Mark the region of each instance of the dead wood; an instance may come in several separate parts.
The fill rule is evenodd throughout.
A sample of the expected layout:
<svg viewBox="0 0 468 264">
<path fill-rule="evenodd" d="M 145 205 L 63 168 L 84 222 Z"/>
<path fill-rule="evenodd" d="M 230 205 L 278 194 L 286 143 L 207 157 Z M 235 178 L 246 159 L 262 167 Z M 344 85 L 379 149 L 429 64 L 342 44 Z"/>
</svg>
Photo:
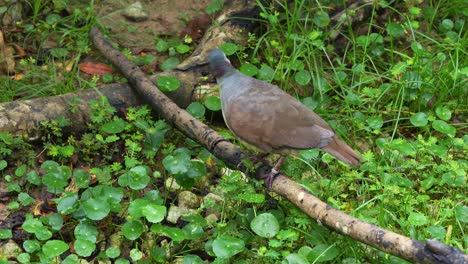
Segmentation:
<svg viewBox="0 0 468 264">
<path fill-rule="evenodd" d="M 28 100 L 16 101 L 0 104 L 0 132 L 8 132 L 22 137 L 28 140 L 34 140 L 39 138 L 48 132 L 40 129 L 40 123 L 43 121 L 50 121 L 58 118 L 63 117 L 71 121 L 70 126 L 64 128 L 64 134 L 79 134 L 87 130 L 87 124 L 91 121 L 90 116 L 89 101 L 96 100 L 101 96 L 107 97 L 111 105 L 116 108 L 118 114 L 123 115 L 128 107 L 141 105 L 142 100 L 132 88 L 126 83 L 112 84 L 93 89 L 89 89 L 73 93 L 55 96 L 37 98 Z M 185 108 L 194 100 L 198 100 L 193 92 L 199 79 L 200 73 L 194 70 L 185 72 L 179 71 L 174 71 L 155 74 L 150 79 L 155 82 L 161 76 L 165 76 L 169 75 L 178 78 L 181 84 L 178 90 L 166 94 L 181 107 Z"/>
<path fill-rule="evenodd" d="M 446 246 L 438 242 L 430 241 L 426 243 L 411 239 L 357 219 L 331 207 L 309 193 L 295 182 L 283 175 L 279 175 L 273 182 L 272 190 L 289 200 L 310 216 L 335 231 L 388 253 L 417 263 L 462 263 L 468 259 L 460 250 Z M 146 77 L 144 73 L 111 45 L 97 28 L 93 28 L 90 33 L 91 38 L 98 49 L 123 73 L 130 83 L 145 99 L 149 105 L 171 124 L 187 136 L 197 141 L 208 149 L 217 157 L 224 161 L 230 167 L 236 169 L 246 155 L 240 148 L 228 142 L 215 131 L 199 121 L 178 106 L 167 97 Z M 263 176 L 265 172 L 271 171 L 271 167 L 264 165 L 254 173 L 257 178 Z M 198 65 L 206 64 L 206 58 L 199 57 Z M 243 172 L 251 174 L 245 167 L 240 166 Z"/>
</svg>

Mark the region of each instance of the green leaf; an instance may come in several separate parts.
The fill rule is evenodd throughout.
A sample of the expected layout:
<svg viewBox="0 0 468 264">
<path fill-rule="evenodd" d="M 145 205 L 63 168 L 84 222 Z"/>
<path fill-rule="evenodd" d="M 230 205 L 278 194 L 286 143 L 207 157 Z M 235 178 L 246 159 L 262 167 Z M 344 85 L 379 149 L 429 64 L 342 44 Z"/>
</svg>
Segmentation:
<svg viewBox="0 0 468 264">
<path fill-rule="evenodd" d="M 186 111 L 189 113 L 194 117 L 198 119 L 201 119 L 205 114 L 205 108 L 202 103 L 197 102 L 193 102 L 187 107 Z"/>
<path fill-rule="evenodd" d="M 107 123 L 103 124 L 101 128 L 103 132 L 110 134 L 115 134 L 120 133 L 125 129 L 126 123 L 123 119 L 118 118 L 114 120 Z"/>
<path fill-rule="evenodd" d="M 426 224 L 428 220 L 427 221 L 427 216 L 421 213 L 411 213 L 408 218 L 409 223 L 412 225 L 417 226 L 421 226 Z"/>
<path fill-rule="evenodd" d="M 390 148 L 397 151 L 401 154 L 405 156 L 411 156 L 416 154 L 416 153 L 412 145 L 407 141 L 403 139 L 399 138 L 394 140 L 390 143 Z"/>
<path fill-rule="evenodd" d="M 190 47 L 189 46 L 184 44 L 181 44 L 177 46 L 176 49 L 179 54 L 183 54 L 188 52 L 190 51 Z"/>
<path fill-rule="evenodd" d="M 387 33 L 391 36 L 395 38 L 398 38 L 403 36 L 404 34 L 404 28 L 399 24 L 398 23 L 390 22 L 387 26 Z"/>
<path fill-rule="evenodd" d="M 122 226 L 122 231 L 125 237 L 130 240 L 134 240 L 140 237 L 144 230 L 144 226 L 143 225 L 139 220 L 134 220 L 132 219 L 128 221 Z"/>
<path fill-rule="evenodd" d="M 0 239 L 7 239 L 12 238 L 12 233 L 11 229 L 2 229 L 4 228 L 0 229 Z"/>
<path fill-rule="evenodd" d="M 26 217 L 26 220 L 23 222 L 22 227 L 24 230 L 30 233 L 35 233 L 37 232 L 44 227 L 42 222 L 39 219 L 30 217 Z"/>
<path fill-rule="evenodd" d="M 50 25 L 52 25 L 60 22 L 61 20 L 61 16 L 57 14 L 54 13 L 49 15 L 46 18 L 46 22 Z"/>
<path fill-rule="evenodd" d="M 321 244 L 316 246 L 315 246 L 309 253 L 307 257 L 308 261 L 316 263 L 321 262 L 331 261 L 338 256 L 340 252 L 334 245 Z"/>
<path fill-rule="evenodd" d="M 80 263 L 79 260 L 78 256 L 74 254 L 71 254 L 67 256 L 62 262 L 62 264 L 75 264 Z"/>
<path fill-rule="evenodd" d="M 322 11 L 318 11 L 313 17 L 313 23 L 319 27 L 325 27 L 329 25 L 330 21 L 330 19 L 327 12 Z"/>
<path fill-rule="evenodd" d="M 241 239 L 230 236 L 224 235 L 220 235 L 213 241 L 212 248 L 213 246 L 213 251 L 217 257 L 222 258 L 229 258 L 243 251 L 245 247 L 244 241 Z"/>
<path fill-rule="evenodd" d="M 29 172 L 28 172 L 26 176 L 27 181 L 32 184 L 35 185 L 40 185 L 41 183 L 41 179 L 38 174 L 37 171 L 33 170 Z M 1 160 L 0 162 L 1 164 Z"/>
<path fill-rule="evenodd" d="M 435 120 L 434 122 L 433 120 L 432 127 L 437 131 L 443 133 L 451 137 L 454 137 L 456 133 L 456 129 L 451 125 L 442 120 Z"/>
<path fill-rule="evenodd" d="M 248 76 L 254 76 L 258 73 L 258 69 L 255 65 L 247 63 L 244 64 L 243 63 L 239 69 L 240 72 Z"/>
<path fill-rule="evenodd" d="M 186 239 L 185 233 L 179 228 L 173 227 L 164 226 L 159 224 L 155 224 L 151 226 L 151 231 L 157 233 L 163 233 L 168 236 L 173 240 L 179 242 Z"/>
<path fill-rule="evenodd" d="M 446 32 L 452 30 L 454 26 L 454 22 L 450 19 L 445 19 L 441 22 L 440 27 L 440 29 L 444 32 Z"/>
<path fill-rule="evenodd" d="M 468 221 L 468 206 L 464 206 L 458 205 L 456 206 L 455 207 L 455 216 L 459 221 L 463 223 L 467 223 Z"/>
<path fill-rule="evenodd" d="M 69 214 L 75 211 L 78 204 L 78 198 L 76 193 L 69 196 L 62 197 L 60 198 L 55 200 L 57 204 L 57 209 L 60 214 L 65 215 Z"/>
<path fill-rule="evenodd" d="M 21 263 L 30 263 L 30 254 L 28 253 L 20 253 L 19 255 L 18 253 L 17 260 Z"/>
<path fill-rule="evenodd" d="M 237 52 L 238 48 L 238 46 L 236 44 L 232 43 L 224 43 L 220 45 L 220 49 L 228 56 L 232 55 Z"/>
<path fill-rule="evenodd" d="M 184 255 L 182 264 L 203 264 L 205 263 L 199 256 L 195 255 L 187 254 L 188 255 Z"/>
<path fill-rule="evenodd" d="M 94 225 L 87 221 L 83 221 L 78 224 L 75 228 L 74 233 L 76 239 L 87 240 L 96 243 L 97 239 L 97 237 L 99 233 L 97 229 Z"/>
<path fill-rule="evenodd" d="M 319 104 L 319 102 L 311 97 L 307 97 L 303 99 L 302 102 L 305 106 L 307 106 L 310 110 L 314 110 Z"/>
<path fill-rule="evenodd" d="M 203 162 L 199 160 L 192 160 L 191 163 L 189 171 L 187 172 L 187 176 L 191 178 L 199 178 L 205 176 L 207 173 L 207 169 L 204 162 Z"/>
<path fill-rule="evenodd" d="M 133 200 L 130 204 L 128 208 L 128 212 L 132 217 L 137 218 L 143 217 L 143 213 L 142 211 L 144 207 L 150 204 L 150 201 L 145 199 L 138 198 L 138 199 Z"/>
<path fill-rule="evenodd" d="M 107 257 L 111 258 L 115 258 L 119 256 L 121 253 L 120 249 L 118 247 L 113 246 L 111 247 L 107 248 L 105 252 Z"/>
<path fill-rule="evenodd" d="M 348 104 L 353 105 L 360 105 L 361 103 L 361 98 L 357 94 L 350 91 L 349 91 L 345 98 L 345 102 Z"/>
<path fill-rule="evenodd" d="M 47 161 L 42 164 L 41 168 L 48 172 L 42 177 L 42 181 L 48 188 L 47 190 L 52 193 L 60 193 L 64 191 L 64 187 L 68 185 L 68 180 L 71 176 L 71 171 L 69 167 L 65 166 L 60 166 L 55 162 L 51 161 Z"/>
<path fill-rule="evenodd" d="M 141 259 L 142 259 L 143 255 L 143 254 L 139 249 L 135 248 L 134 248 L 130 250 L 130 255 L 131 259 L 135 262 Z"/>
<path fill-rule="evenodd" d="M 156 45 L 156 50 L 159 52 L 164 52 L 168 50 L 169 48 L 169 46 L 167 42 L 161 39 L 159 39 Z"/>
<path fill-rule="evenodd" d="M 50 226 L 52 230 L 57 231 L 61 230 L 62 227 L 64 222 L 62 217 L 60 214 L 56 213 L 50 213 L 52 214 L 48 214 L 45 218 L 43 218 L 44 223 Z"/>
<path fill-rule="evenodd" d="M 160 90 L 164 92 L 171 92 L 177 90 L 180 86 L 180 82 L 177 78 L 170 76 L 162 76 L 157 79 L 157 84 Z"/>
<path fill-rule="evenodd" d="M 444 239 L 446 235 L 446 231 L 444 227 L 440 226 L 432 226 L 428 228 L 427 231 L 433 239 L 443 240 Z"/>
<path fill-rule="evenodd" d="M 452 112 L 446 107 L 440 106 L 438 106 L 435 111 L 437 116 L 441 119 L 445 121 L 447 121 L 451 119 Z"/>
<path fill-rule="evenodd" d="M 157 205 L 151 203 L 142 208 L 142 213 L 149 222 L 153 223 L 157 223 L 161 222 L 164 218 L 166 214 L 166 207 L 161 205 Z"/>
<path fill-rule="evenodd" d="M 6 168 L 8 164 L 7 161 L 3 160 L 0 160 L 0 171 Z"/>
<path fill-rule="evenodd" d="M 23 248 L 24 248 L 26 252 L 31 253 L 38 251 L 41 247 L 41 244 L 36 240 L 25 240 L 23 243 Z"/>
<path fill-rule="evenodd" d="M 42 252 L 47 256 L 52 258 L 60 255 L 69 249 L 69 248 L 68 244 L 61 240 L 50 240 L 46 242 L 42 248 Z"/>
<path fill-rule="evenodd" d="M 205 101 L 204 103 L 207 108 L 212 111 L 217 111 L 221 110 L 221 102 L 219 97 L 215 96 L 209 96 Z"/>
<path fill-rule="evenodd" d="M 163 160 L 163 164 L 164 168 L 173 174 L 177 174 L 186 173 L 190 167 L 191 163 L 190 162 L 190 155 L 188 154 L 188 150 L 183 148 L 180 148 L 173 152 L 173 155 L 169 155 L 164 158 Z"/>
<path fill-rule="evenodd" d="M 270 213 L 262 213 L 264 214 L 257 215 L 252 221 L 250 225 L 251 228 L 255 233 L 261 237 L 267 238 L 271 238 L 275 236 L 279 231 L 280 227 L 278 221 L 274 215 Z"/>
<path fill-rule="evenodd" d="M 18 166 L 16 170 L 15 169 L 15 174 L 17 177 L 21 177 L 26 173 L 27 167 L 26 165 L 22 164 L 23 165 Z"/>
<path fill-rule="evenodd" d="M 88 257 L 95 251 L 96 247 L 96 246 L 95 242 L 83 239 L 77 239 L 74 244 L 74 249 L 77 255 L 84 257 Z"/>
<path fill-rule="evenodd" d="M 367 122 L 370 128 L 377 130 L 379 130 L 383 125 L 383 119 L 380 117 L 371 117 L 369 118 L 368 118 Z"/>
<path fill-rule="evenodd" d="M 311 76 L 309 72 L 305 70 L 299 70 L 295 75 L 295 81 L 300 85 L 306 85 L 310 82 L 311 78 Z"/>
<path fill-rule="evenodd" d="M 170 57 L 161 64 L 161 68 L 163 71 L 167 71 L 175 68 L 179 63 L 180 62 L 178 58 L 174 57 Z"/>
<path fill-rule="evenodd" d="M 136 190 L 140 190 L 145 188 L 148 184 L 150 180 L 147 170 L 145 166 L 137 166 L 133 168 L 126 174 L 128 178 L 128 185 L 131 189 Z"/>
<path fill-rule="evenodd" d="M 271 81 L 273 80 L 275 72 L 271 67 L 263 63 L 260 69 L 257 78 L 258 76 L 258 79 L 270 82 Z"/>
<path fill-rule="evenodd" d="M 405 62 L 400 62 L 396 64 L 391 68 L 391 72 L 394 76 L 402 74 L 406 69 L 408 66 L 409 65 Z"/>
<path fill-rule="evenodd" d="M 289 254 L 285 259 L 285 263 L 288 264 L 309 264 L 309 262 L 302 256 L 298 254 L 294 253 L 293 254 Z"/>
<path fill-rule="evenodd" d="M 81 169 L 75 169 L 73 173 L 73 176 L 78 187 L 81 188 L 87 188 L 89 185 L 91 178 L 89 172 L 86 171 Z"/>
<path fill-rule="evenodd" d="M 110 211 L 110 207 L 107 201 L 102 199 L 100 199 L 90 198 L 82 203 L 82 207 L 87 217 L 92 220 L 101 220 L 106 217 L 109 213 Z"/>
<path fill-rule="evenodd" d="M 250 203 L 263 203 L 265 199 L 265 195 L 264 194 L 248 193 L 242 193 L 238 195 L 237 194 L 237 199 L 238 198 Z"/>
<path fill-rule="evenodd" d="M 427 125 L 428 121 L 428 119 L 426 114 L 422 112 L 418 112 L 418 113 L 413 114 L 410 119 L 411 124 L 412 124 L 417 127 L 423 127 Z"/>
</svg>

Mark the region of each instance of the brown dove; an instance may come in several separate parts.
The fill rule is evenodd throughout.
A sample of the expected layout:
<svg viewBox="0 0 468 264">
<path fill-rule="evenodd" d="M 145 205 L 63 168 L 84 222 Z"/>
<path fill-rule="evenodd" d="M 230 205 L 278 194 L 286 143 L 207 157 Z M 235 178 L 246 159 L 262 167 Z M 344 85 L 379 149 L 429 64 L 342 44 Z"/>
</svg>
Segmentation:
<svg viewBox="0 0 468 264">
<path fill-rule="evenodd" d="M 335 132 L 321 117 L 291 96 L 276 86 L 243 74 L 234 68 L 221 50 L 215 49 L 209 53 L 209 62 L 211 70 L 216 78 L 219 87 L 222 111 L 225 122 L 234 135 L 244 142 L 265 153 L 276 153 L 282 155 L 272 170 L 266 177 L 266 183 L 270 188 L 274 177 L 278 172 L 285 155 L 297 152 L 301 150 L 316 148 L 326 151 L 338 159 L 350 165 L 357 166 L 360 161 L 359 155 L 349 146 L 336 136 Z"/>
</svg>

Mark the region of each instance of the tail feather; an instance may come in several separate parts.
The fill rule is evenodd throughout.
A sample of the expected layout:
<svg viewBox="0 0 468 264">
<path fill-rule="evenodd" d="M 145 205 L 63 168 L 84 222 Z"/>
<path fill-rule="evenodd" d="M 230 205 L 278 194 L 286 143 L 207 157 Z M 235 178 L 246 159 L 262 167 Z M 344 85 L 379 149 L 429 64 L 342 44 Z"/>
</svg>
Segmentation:
<svg viewBox="0 0 468 264">
<path fill-rule="evenodd" d="M 335 135 L 330 143 L 326 146 L 322 148 L 325 151 L 329 153 L 340 160 L 350 165 L 355 166 L 359 165 L 360 161 L 360 156 L 348 145 L 341 140 Z"/>
</svg>

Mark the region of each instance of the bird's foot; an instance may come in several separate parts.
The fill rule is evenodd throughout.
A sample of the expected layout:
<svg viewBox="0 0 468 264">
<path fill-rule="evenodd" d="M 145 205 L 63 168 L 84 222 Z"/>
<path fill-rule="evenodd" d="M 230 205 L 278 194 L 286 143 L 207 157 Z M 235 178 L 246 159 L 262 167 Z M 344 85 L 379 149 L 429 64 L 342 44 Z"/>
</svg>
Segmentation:
<svg viewBox="0 0 468 264">
<path fill-rule="evenodd" d="M 272 170 L 268 173 L 263 176 L 264 180 L 265 180 L 265 184 L 269 191 L 270 190 L 272 189 L 272 184 L 275 178 L 280 172 L 274 168 L 272 168 Z"/>
<path fill-rule="evenodd" d="M 265 180 L 265 184 L 269 191 L 270 189 L 271 191 L 272 184 L 274 180 L 274 179 L 280 172 L 280 167 L 284 161 L 285 160 L 285 156 L 281 156 L 278 160 L 275 165 L 271 170 L 270 172 L 264 175 Z"/>
</svg>

